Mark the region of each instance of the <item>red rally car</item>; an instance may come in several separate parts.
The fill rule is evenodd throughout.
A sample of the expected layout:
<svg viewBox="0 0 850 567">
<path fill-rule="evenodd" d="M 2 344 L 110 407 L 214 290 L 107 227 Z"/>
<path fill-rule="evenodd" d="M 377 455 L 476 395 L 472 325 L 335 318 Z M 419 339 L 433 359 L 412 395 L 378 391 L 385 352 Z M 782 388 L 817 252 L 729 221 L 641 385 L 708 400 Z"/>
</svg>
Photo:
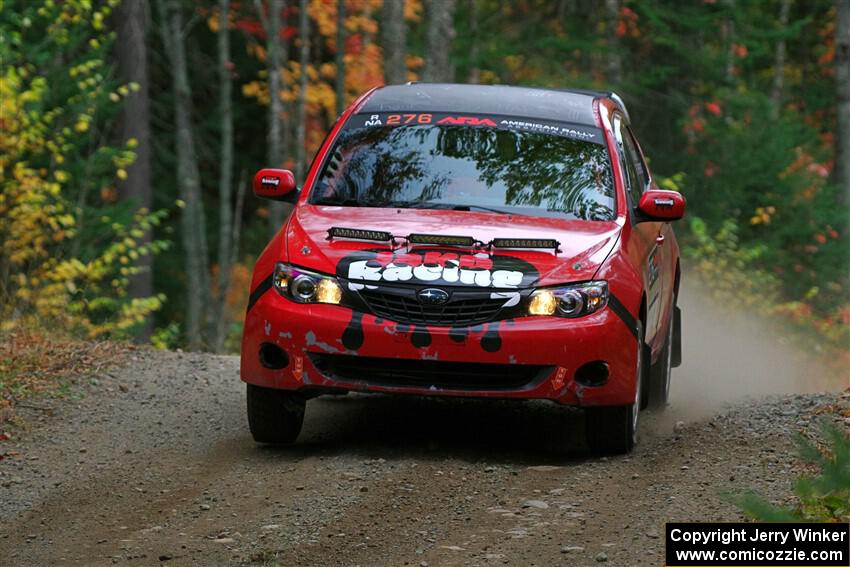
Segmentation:
<svg viewBox="0 0 850 567">
<path fill-rule="evenodd" d="M 294 203 L 294 210 L 256 262 L 242 341 L 241 378 L 247 385 L 247 410 L 251 433 L 258 443 L 293 443 L 300 431 L 307 398 L 348 391 L 488 398 L 542 399 L 586 408 L 588 443 L 592 449 L 612 453 L 629 452 L 635 443 L 639 411 L 649 403 L 662 408 L 667 402 L 671 368 L 680 363 L 679 248 L 669 222 L 682 217 L 686 203 L 678 193 L 657 189 L 629 123 L 629 115 L 620 98 L 613 93 L 492 86 L 416 83 L 376 88 L 364 94 L 343 113 L 323 143 L 299 191 L 290 171 L 263 168 L 253 177 L 255 195 Z"/>
</svg>

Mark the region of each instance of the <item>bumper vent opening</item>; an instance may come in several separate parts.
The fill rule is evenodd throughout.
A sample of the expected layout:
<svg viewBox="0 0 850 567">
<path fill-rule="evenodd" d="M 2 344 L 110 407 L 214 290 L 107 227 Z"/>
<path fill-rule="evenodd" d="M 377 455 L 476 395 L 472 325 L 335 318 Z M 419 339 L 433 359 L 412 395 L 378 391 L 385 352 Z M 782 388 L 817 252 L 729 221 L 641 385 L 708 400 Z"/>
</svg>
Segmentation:
<svg viewBox="0 0 850 567">
<path fill-rule="evenodd" d="M 602 386 L 607 383 L 609 376 L 609 367 L 606 361 L 592 361 L 581 366 L 575 373 L 575 381 L 583 386 Z"/>
<path fill-rule="evenodd" d="M 307 353 L 318 370 L 332 379 L 349 382 L 360 382 L 382 386 L 406 386 L 422 388 L 436 388 L 448 390 L 520 390 L 533 387 L 553 372 L 553 366 L 497 364 L 366 357 L 317 353 Z"/>
<path fill-rule="evenodd" d="M 259 353 L 259 360 L 262 366 L 269 369 L 278 370 L 286 368 L 289 363 L 289 358 L 286 352 L 275 344 L 269 343 L 263 343 L 260 348 Z"/>
</svg>

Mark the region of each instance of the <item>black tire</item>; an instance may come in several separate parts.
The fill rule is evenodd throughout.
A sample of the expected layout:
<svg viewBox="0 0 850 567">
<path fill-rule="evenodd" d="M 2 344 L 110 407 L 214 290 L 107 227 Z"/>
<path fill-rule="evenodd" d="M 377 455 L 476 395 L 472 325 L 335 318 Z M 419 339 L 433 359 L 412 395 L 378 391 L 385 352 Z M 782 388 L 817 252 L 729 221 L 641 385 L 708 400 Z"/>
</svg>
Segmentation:
<svg viewBox="0 0 850 567">
<path fill-rule="evenodd" d="M 259 443 L 286 445 L 294 443 L 300 432 L 302 426 L 306 404 L 305 398 L 297 393 L 261 387 L 247 383 L 247 412 L 249 427 L 254 440 Z"/>
<path fill-rule="evenodd" d="M 638 417 L 645 391 L 644 380 L 646 372 L 645 354 L 647 350 L 644 341 L 644 334 L 642 322 L 638 321 L 638 358 L 636 370 L 637 378 L 635 403 L 626 406 L 595 407 L 586 409 L 586 418 L 585 425 L 587 445 L 590 451 L 603 454 L 625 454 L 631 452 L 637 441 Z"/>
<path fill-rule="evenodd" d="M 671 381 L 672 361 L 672 356 L 674 348 L 674 322 L 672 319 L 668 325 L 668 330 L 664 345 L 661 352 L 658 360 L 651 367 L 649 377 L 649 408 L 655 410 L 664 410 L 668 404 Z"/>
<path fill-rule="evenodd" d="M 630 452 L 635 444 L 635 436 L 632 428 L 634 407 L 629 406 L 596 407 L 586 409 L 586 432 L 588 448 L 591 452 L 601 454 L 625 454 Z"/>
</svg>

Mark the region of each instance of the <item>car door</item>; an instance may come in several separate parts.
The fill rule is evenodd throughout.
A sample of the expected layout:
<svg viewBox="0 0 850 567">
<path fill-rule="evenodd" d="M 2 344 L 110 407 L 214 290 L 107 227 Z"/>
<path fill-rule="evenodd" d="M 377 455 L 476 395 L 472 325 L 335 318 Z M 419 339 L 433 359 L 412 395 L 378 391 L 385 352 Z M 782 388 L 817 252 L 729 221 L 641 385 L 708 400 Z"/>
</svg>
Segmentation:
<svg viewBox="0 0 850 567">
<path fill-rule="evenodd" d="M 659 300 L 659 308 L 658 312 L 659 318 L 659 338 L 664 339 L 666 329 L 665 322 L 669 320 L 672 313 L 674 297 L 676 259 L 674 250 L 675 246 L 672 223 L 663 221 L 660 225 L 660 231 L 656 240 L 658 247 L 658 257 L 660 261 L 660 277 L 662 294 Z M 659 189 L 654 183 L 644 160 L 642 151 L 636 137 L 630 127 L 626 127 L 636 150 L 636 155 L 638 162 L 643 168 L 647 175 L 647 187 L 653 189 Z"/>
<path fill-rule="evenodd" d="M 641 196 L 648 186 L 649 176 L 626 124 L 619 115 L 615 115 L 613 124 L 626 174 L 627 196 L 629 203 L 629 213 L 636 255 L 635 260 L 637 264 L 642 266 L 644 271 L 643 275 L 647 294 L 647 317 L 645 333 L 646 341 L 654 349 L 659 348 L 656 344 L 662 306 L 663 280 L 661 273 L 663 259 L 659 244 L 663 243 L 662 228 L 664 223 L 656 222 L 646 222 L 636 223 L 636 217 L 634 213 Z"/>
</svg>

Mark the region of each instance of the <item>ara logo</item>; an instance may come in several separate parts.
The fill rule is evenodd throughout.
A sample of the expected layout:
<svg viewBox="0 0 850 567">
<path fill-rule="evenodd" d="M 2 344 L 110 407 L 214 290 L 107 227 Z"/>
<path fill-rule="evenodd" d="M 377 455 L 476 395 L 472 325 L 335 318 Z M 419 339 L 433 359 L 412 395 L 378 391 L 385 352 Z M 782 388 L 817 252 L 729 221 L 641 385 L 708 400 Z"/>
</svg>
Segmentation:
<svg viewBox="0 0 850 567">
<path fill-rule="evenodd" d="M 441 289 L 435 288 L 426 288 L 418 292 L 417 295 L 419 302 L 425 305 L 442 305 L 448 302 L 449 298 L 449 293 Z"/>
<path fill-rule="evenodd" d="M 497 127 L 496 123 L 488 118 L 483 118 L 463 116 L 464 117 L 445 117 L 438 121 L 438 124 L 457 125 L 480 126 L 484 126 Z"/>
</svg>

